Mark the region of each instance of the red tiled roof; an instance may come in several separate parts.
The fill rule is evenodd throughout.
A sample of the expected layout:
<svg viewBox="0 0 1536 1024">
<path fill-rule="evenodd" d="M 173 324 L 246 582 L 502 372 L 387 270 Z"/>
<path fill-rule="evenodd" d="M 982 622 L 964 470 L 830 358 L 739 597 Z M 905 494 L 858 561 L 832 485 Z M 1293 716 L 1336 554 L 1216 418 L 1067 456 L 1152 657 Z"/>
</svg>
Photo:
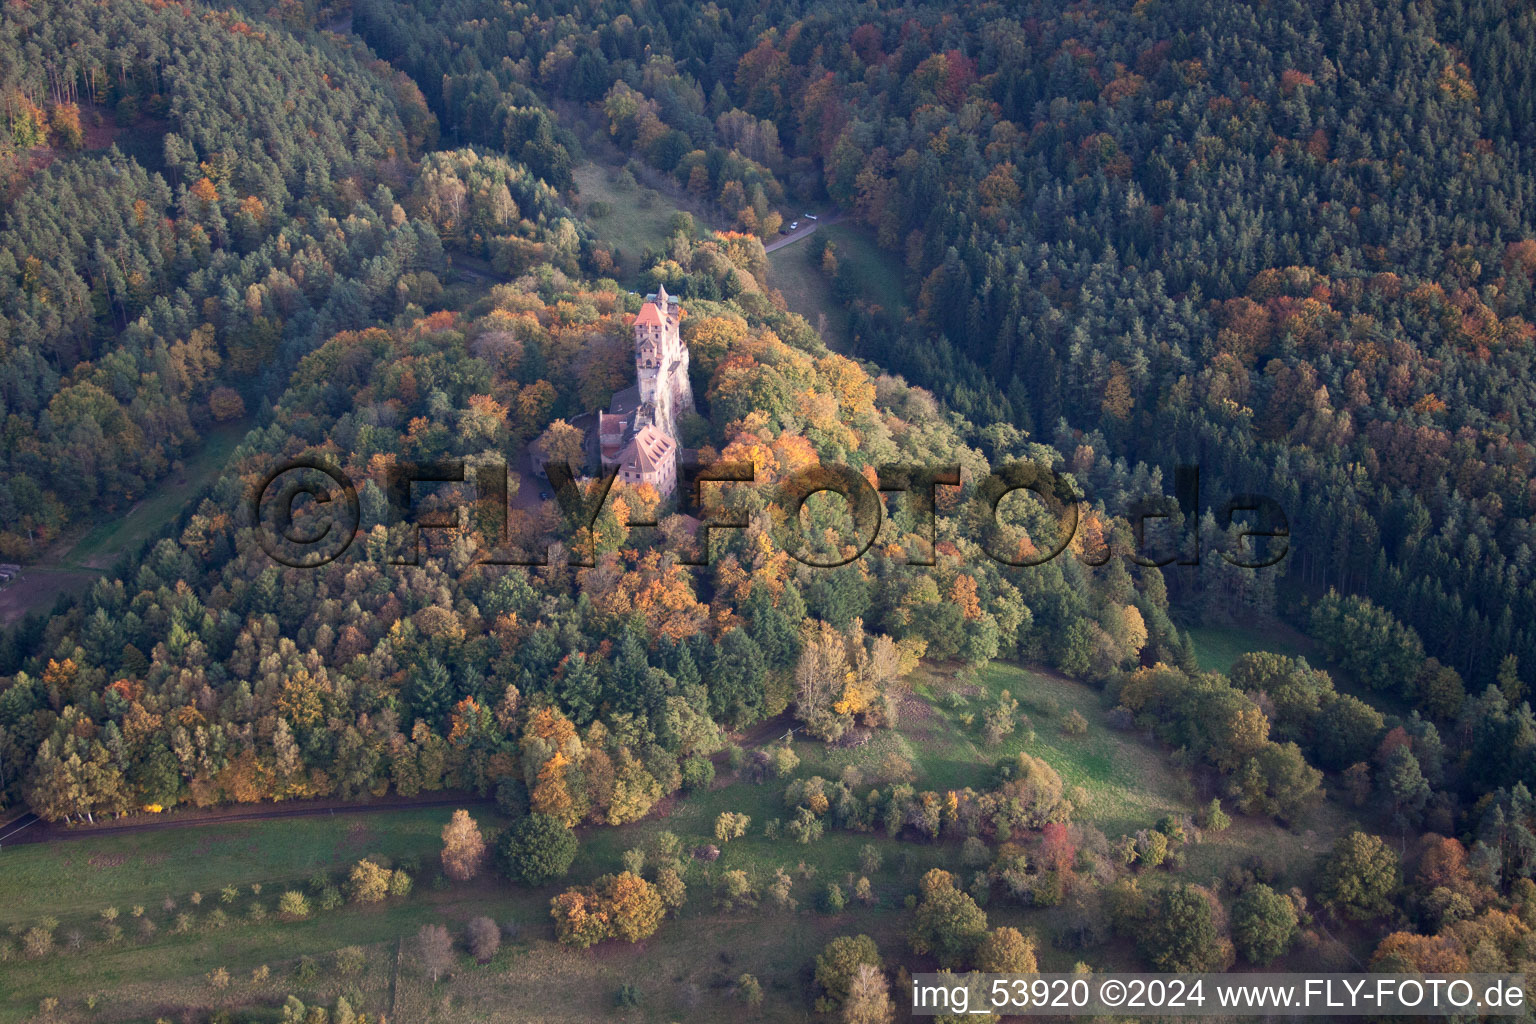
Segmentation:
<svg viewBox="0 0 1536 1024">
<path fill-rule="evenodd" d="M 657 468 L 665 459 L 672 458 L 675 453 L 675 446 L 671 439 L 654 426 L 648 425 L 636 433 L 626 450 L 623 461 L 634 466 L 642 472 L 648 472 Z"/>
<path fill-rule="evenodd" d="M 657 304 L 648 302 L 643 304 L 635 322 L 637 326 L 662 326 L 663 320 L 661 312 Z"/>
</svg>

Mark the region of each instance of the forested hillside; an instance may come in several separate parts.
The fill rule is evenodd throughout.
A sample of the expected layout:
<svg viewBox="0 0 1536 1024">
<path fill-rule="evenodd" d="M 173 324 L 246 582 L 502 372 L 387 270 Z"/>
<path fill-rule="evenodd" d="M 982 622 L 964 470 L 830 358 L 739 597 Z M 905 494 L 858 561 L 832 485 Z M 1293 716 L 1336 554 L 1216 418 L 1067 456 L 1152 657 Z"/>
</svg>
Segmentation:
<svg viewBox="0 0 1536 1024">
<path fill-rule="evenodd" d="M 755 525 L 717 542 L 713 566 L 692 572 L 677 562 L 692 543 L 676 516 L 647 532 L 625 524 L 655 516 L 655 491 L 618 488 L 591 532 L 595 568 L 533 571 L 476 566 L 494 538 L 468 530 L 419 570 L 383 565 L 385 496 L 374 475 L 390 458 L 495 460 L 540 433 L 552 418 L 603 403 L 624 378 L 603 360 L 627 355 L 626 296 L 609 282 L 587 283 L 543 262 L 537 272 L 492 289 L 485 308 L 466 315 L 446 311 L 393 328 L 340 332 L 302 360 L 270 423 L 236 452 L 236 466 L 174 537 L 160 542 L 130 577 L 98 584 L 80 608 L 49 623 L 44 647 L 2 697 L 7 762 L 36 761 L 23 787 L 31 806 L 50 817 L 76 817 L 153 805 L 438 788 L 446 784 L 496 793 L 512 807 L 539 791 L 543 763 L 512 727 L 527 706 L 604 737 L 653 799 L 677 787 L 677 759 L 719 748 L 717 721 L 737 730 L 790 708 L 817 734 L 834 739 L 856 722 L 879 723 L 892 714 L 885 688 L 923 656 L 982 664 L 996 656 L 1052 660 L 1075 672 L 1107 672 L 1140 656 L 1151 619 L 1156 643 L 1177 646 L 1156 572 L 1143 599 L 1119 560 L 1096 585 L 1073 558 L 1009 575 L 978 546 L 1008 539 L 974 532 L 978 514 L 950 517 L 940 526 L 941 568 L 907 566 L 907 533 L 921 534 L 908 508 L 866 559 L 830 572 L 803 566 L 770 543 L 772 483 L 821 459 L 858 466 L 952 458 L 984 477 L 985 465 L 921 395 L 827 351 L 799 318 L 773 309 L 753 290 L 734 303 L 694 303 L 687 332 L 713 422 L 704 441 L 724 459 L 753 461 L 758 481 L 743 499 Z M 274 567 L 233 510 L 275 456 L 329 452 L 359 481 L 366 542 L 340 563 L 317 570 Z M 866 676 L 818 695 L 796 690 L 808 615 L 872 656 Z M 683 241 L 689 270 L 737 275 L 730 236 Z M 551 504 L 513 515 L 513 540 L 535 550 L 561 534 Z M 435 155 L 428 164 L 467 166 L 491 180 L 517 177 L 506 162 Z M 835 503 L 817 513 L 828 530 L 847 520 Z M 571 817 L 605 820 L 601 805 Z M 1013 454 L 1055 459 L 1036 445 Z M 1091 537 L 1109 523 L 1090 519 Z"/>
<path fill-rule="evenodd" d="M 1517 5 L 1489 3 L 1221 6 L 1198 3 L 1117 4 L 1062 12 L 1054 7 L 792 4 L 717 3 L 702 20 L 687 5 L 599 5 L 595 24 L 571 11 L 501 10 L 491 33 L 477 4 L 361 4 L 357 25 L 371 43 L 426 81 L 446 83 L 429 97 L 448 130 L 471 136 L 501 123 L 487 111 L 527 102 L 527 94 L 591 104 L 623 143 L 733 215 L 757 186 L 735 158 L 747 154 L 802 187 L 810 175 L 904 259 L 918 314 L 909 324 L 861 316 L 859 351 L 934 388 L 967 416 L 1022 425 L 1088 456 L 1196 463 L 1229 490 L 1264 490 L 1291 511 L 1298 577 L 1310 585 L 1362 588 L 1435 640 L 1436 653 L 1479 685 L 1492 682 L 1507 653 L 1536 669 L 1529 513 L 1533 236 L 1527 118 L 1532 88 L 1523 68 L 1533 15 Z"/>
<path fill-rule="evenodd" d="M 0 553 L 12 558 L 35 554 L 71 522 L 140 498 L 211 422 L 236 418 L 279 386 L 297 356 L 337 329 L 362 326 L 413 301 L 431 302 L 442 267 L 440 239 L 387 198 L 409 186 L 410 158 L 436 136 L 436 124 L 411 81 L 374 59 L 340 48 L 299 42 L 284 32 L 199 6 L 124 3 L 7 8 L 0 18 L 0 86 L 10 131 L 0 142 L 0 164 L 11 196 L 0 231 L 0 416 L 6 439 L 0 459 Z M 146 153 L 147 167 L 110 144 L 113 138 Z M 102 136 L 109 149 L 81 152 L 89 140 Z"/>
<path fill-rule="evenodd" d="M 127 511 L 219 422 L 250 427 L 222 474 L 139 556 L 0 640 L 0 810 L 24 804 L 49 823 L 310 798 L 344 802 L 451 791 L 495 800 L 503 874 L 532 890 L 571 871 L 582 832 L 588 878 L 539 905 L 541 927 L 569 947 L 649 937 L 703 885 L 719 913 L 796 910 L 792 877 L 736 851 L 838 834 L 815 912 L 900 919 L 912 965 L 1033 971 L 1037 940 L 987 922 L 984 906 L 1042 925 L 1052 956 L 1181 970 L 1249 965 L 1506 970 L 1528 964 L 1536 918 L 1536 628 L 1536 460 L 1529 411 L 1536 396 L 1535 13 L 1511 2 L 1000 4 L 447 0 L 203 4 L 106 0 L 0 11 L 0 175 L 0 560 L 29 560 L 89 523 Z M 703 464 L 751 462 L 756 479 L 722 499 L 746 525 L 700 535 L 699 509 L 645 486 L 616 484 L 593 522 L 573 525 L 527 468 L 530 450 L 584 461 L 581 427 L 635 379 L 632 327 L 642 294 L 661 285 L 680 298 L 694 399 L 676 440 Z M 276 465 L 320 458 L 357 482 L 361 532 L 344 557 L 316 569 L 282 566 L 259 544 L 247 505 Z M 790 211 L 833 204 L 902 269 L 881 302 L 822 240 L 796 243 L 848 317 L 850 350 L 834 351 L 778 294 L 767 249 Z M 889 497 L 880 533 L 863 539 L 844 502 L 822 495 L 806 504 L 807 550 L 845 560 L 831 569 L 790 557 L 774 486 L 815 466 L 845 466 L 873 485 L 897 467 L 960 467 L 962 485 L 937 488 L 934 534 L 916 493 Z M 510 473 L 509 509 L 470 508 L 468 487 L 417 495 L 417 513 L 454 513 L 454 528 L 424 531 L 421 564 L 399 564 L 409 531 L 389 521 L 391 467 L 449 460 Z M 1193 462 L 1201 467 L 1200 564 L 1144 565 L 1130 511 Z M 1289 514 L 1291 556 L 1273 567 L 1235 567 L 1243 527 L 1217 523 L 1222 499 L 1264 493 Z M 1307 631 L 1308 659 L 1265 652 L 1258 633 L 1204 672 L 1189 627 L 1282 612 Z M 617 253 L 574 171 L 625 194 L 675 200 L 643 253 Z M 1049 559 L 1061 523 L 1041 501 L 1000 498 L 988 473 L 1027 461 L 1082 493 L 1071 542 Z M 848 970 L 886 965 L 869 936 L 840 936 L 815 966 L 818 1013 L 852 999 Z M 619 855 L 614 834 L 686 799 L 712 810 L 692 853 L 668 830 Z M 903 856 L 902 893 L 874 891 L 881 853 L 851 837 L 920 846 L 968 879 Z M 347 886 L 356 903 L 408 897 L 410 873 L 361 860 Z M 53 956 L 52 918 L 0 941 L 0 960 Z M 444 851 L 443 889 L 485 844 L 455 817 L 460 859 Z M 511 548 L 548 564 L 493 565 L 486 555 Z M 343 896 L 322 872 L 313 894 L 336 911 Z M 293 924 L 311 912 L 297 888 L 282 915 Z M 1238 813 L 1243 858 L 1221 846 Z M 756 978 L 725 979 L 748 1004 Z M 164 923 L 192 928 L 166 897 Z"/>
</svg>

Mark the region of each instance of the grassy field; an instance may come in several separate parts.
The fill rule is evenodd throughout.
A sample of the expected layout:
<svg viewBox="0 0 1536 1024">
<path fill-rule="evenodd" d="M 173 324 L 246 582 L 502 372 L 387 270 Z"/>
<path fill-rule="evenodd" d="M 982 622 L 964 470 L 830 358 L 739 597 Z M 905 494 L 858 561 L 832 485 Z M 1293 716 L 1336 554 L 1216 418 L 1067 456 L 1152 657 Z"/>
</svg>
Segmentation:
<svg viewBox="0 0 1536 1024">
<path fill-rule="evenodd" d="M 121 514 L 109 516 L 54 547 L 52 552 L 38 563 L 26 567 L 25 576 L 0 591 L 0 626 L 8 625 L 33 611 L 50 609 L 59 596 L 85 589 L 123 555 L 155 536 L 213 481 L 252 424 L 244 420 L 210 430 L 201 447 L 183 463 L 182 469 L 151 485 L 150 493 Z"/>
<path fill-rule="evenodd" d="M 620 255 L 619 280 L 630 283 L 639 272 L 642 253 L 646 248 L 659 249 L 669 236 L 671 219 L 677 212 L 690 212 L 698 230 L 703 231 L 713 228 L 701 210 L 684 207 L 681 197 L 667 194 L 640 183 L 624 186 L 616 182 L 617 168 L 594 162 L 585 162 L 573 171 L 580 198 L 579 208 L 598 237 L 616 247 Z M 592 212 L 593 203 L 603 203 L 608 209 L 599 217 Z"/>
<path fill-rule="evenodd" d="M 1321 665 L 1310 638 L 1279 620 L 1268 620 L 1261 623 L 1240 625 L 1199 626 L 1189 629 L 1200 667 L 1206 671 L 1228 672 L 1237 658 L 1246 653 L 1265 651 L 1291 656 L 1306 656 L 1316 665 Z"/>
<path fill-rule="evenodd" d="M 569 881 L 537 889 L 509 885 L 493 875 L 452 887 L 438 880 L 439 833 L 451 810 L 438 808 L 208 825 L 0 850 L 7 895 L 0 917 L 9 952 L 0 965 L 0 1024 L 29 1019 L 45 996 L 61 997 L 60 1021 L 178 1020 L 189 1006 L 275 1007 L 288 992 L 329 1003 L 345 991 L 356 1005 L 406 1021 L 631 1021 L 714 1020 L 744 1015 L 729 989 L 743 971 L 759 977 L 768 999 L 750 1020 L 798 1022 L 813 1018 L 808 970 L 815 954 L 836 934 L 868 932 L 888 955 L 909 963 L 904 936 L 911 917 L 901 904 L 928 867 L 956 867 L 960 844 L 898 842 L 883 835 L 832 831 L 811 846 L 763 837 L 766 822 L 787 816 L 781 779 L 753 785 L 724 770 L 709 791 L 666 801 L 648 819 L 618 828 L 588 828 Z M 850 765 L 881 786 L 884 759 L 893 751 L 912 761 L 919 788 L 985 787 L 996 762 L 1025 749 L 1054 765 L 1078 806 L 1074 817 L 1113 836 L 1152 826 L 1165 813 L 1193 810 L 1197 798 L 1186 775 L 1141 736 L 1108 729 L 1096 690 L 1070 680 L 1009 665 L 995 665 L 971 677 L 924 670 L 903 699 L 900 725 L 851 750 L 796 739 L 800 776 L 836 777 Z M 583 953 L 553 944 L 547 901 L 563 885 L 619 869 L 624 850 L 647 847 L 665 829 L 689 848 L 713 840 L 713 820 L 726 809 L 752 816 L 748 836 L 729 842 L 715 864 L 691 863 L 689 906 L 654 937 L 634 947 L 613 942 Z M 1288 832 L 1267 821 L 1246 819 L 1185 849 L 1184 879 L 1207 884 L 1260 850 L 1283 866 L 1283 884 L 1298 883 L 1348 821 L 1329 803 L 1310 819 L 1311 832 Z M 270 913 L 284 888 L 301 888 L 317 870 L 339 875 L 365 855 L 415 868 L 414 894 L 366 908 L 349 905 L 299 922 L 249 921 L 249 907 L 258 900 Z M 457 932 L 478 914 L 488 914 L 517 932 L 493 962 L 479 966 L 464 955 L 450 978 L 433 985 L 411 961 L 409 937 L 424 923 L 446 922 Z M 711 906 L 708 878 L 739 867 L 762 883 L 781 867 L 795 878 L 796 914 L 764 908 L 727 915 Z M 987 909 L 992 924 L 1012 924 L 1040 938 L 1042 967 L 1067 970 L 1085 954 L 1052 944 L 1070 909 L 1031 910 L 995 898 Z M 1014 695 L 1033 726 L 989 747 L 962 716 L 979 711 L 1004 688 Z M 883 866 L 870 877 L 877 902 L 828 916 L 814 908 L 829 882 L 851 890 L 866 843 L 882 851 Z M 46 915 L 58 919 L 59 951 L 38 961 L 20 958 L 19 936 Z M 327 969 L 331 952 L 349 944 L 368 948 L 369 967 L 345 979 Z M 1130 952 L 1113 944 L 1086 954 L 1097 968 L 1135 967 Z M 125 937 L 108 944 L 99 914 L 118 907 Z M 623 981 L 639 986 L 641 1006 L 619 1010 L 613 997 Z M 1090 722 L 1085 736 L 1066 736 L 1060 723 L 1074 709 Z M 159 930 L 142 938 L 131 911 L 140 905 Z M 222 966 L 234 979 L 226 990 L 214 990 L 207 975 Z M 313 957 L 322 968 L 313 980 L 299 976 L 300 957 Z M 195 913 L 195 930 L 175 935 L 176 914 Z M 207 929 L 215 906 L 234 919 L 222 930 Z M 395 944 L 405 939 L 405 968 L 394 978 Z M 492 813 L 475 812 L 488 830 L 504 824 Z M 239 898 L 226 906 L 219 890 L 239 885 Z M 70 933 L 81 933 L 83 951 L 69 949 Z M 251 973 L 264 965 L 271 977 L 255 982 Z"/>
<path fill-rule="evenodd" d="M 846 345 L 848 328 L 846 311 L 833 295 L 831 284 L 813 254 L 821 252 L 821 239 L 829 239 L 834 243 L 837 259 L 852 274 L 861 295 L 891 310 L 903 309 L 906 305 L 899 262 L 876 246 L 873 237 L 867 230 L 845 221 L 821 227 L 812 234 L 770 254 L 769 286 L 780 290 L 788 307 L 806 317 L 812 325 L 819 325 L 829 343 L 836 347 Z"/>
<path fill-rule="evenodd" d="M 249 420 L 214 427 L 206 436 L 200 448 L 184 462 L 182 470 L 153 485 L 149 494 L 120 516 L 98 524 L 76 543 L 61 560 L 66 568 L 108 568 L 123 553 L 134 549 L 153 537 L 180 514 L 185 506 L 215 481 L 234 449 L 251 428 Z"/>
</svg>

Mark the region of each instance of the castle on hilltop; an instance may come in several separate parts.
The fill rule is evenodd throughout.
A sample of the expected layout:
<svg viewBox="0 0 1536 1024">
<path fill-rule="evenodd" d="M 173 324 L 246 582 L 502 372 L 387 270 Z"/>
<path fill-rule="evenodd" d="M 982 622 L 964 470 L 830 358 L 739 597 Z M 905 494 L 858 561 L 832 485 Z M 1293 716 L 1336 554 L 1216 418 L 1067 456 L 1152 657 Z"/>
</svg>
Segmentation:
<svg viewBox="0 0 1536 1024">
<path fill-rule="evenodd" d="M 647 295 L 632 328 L 638 384 L 614 395 L 609 411 L 598 413 L 597 438 L 601 464 L 605 470 L 617 467 L 619 479 L 628 484 L 650 484 L 665 498 L 675 491 L 679 450 L 677 417 L 695 408 L 688 375 L 689 353 L 678 331 L 683 309 L 661 286 L 656 294 Z"/>
</svg>

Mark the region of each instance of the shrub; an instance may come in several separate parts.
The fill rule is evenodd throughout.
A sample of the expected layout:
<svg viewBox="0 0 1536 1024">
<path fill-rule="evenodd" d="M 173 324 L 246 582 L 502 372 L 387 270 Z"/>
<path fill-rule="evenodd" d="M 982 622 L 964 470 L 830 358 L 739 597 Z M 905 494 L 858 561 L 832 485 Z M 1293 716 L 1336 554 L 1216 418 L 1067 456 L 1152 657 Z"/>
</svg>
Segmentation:
<svg viewBox="0 0 1536 1024">
<path fill-rule="evenodd" d="M 742 869 L 724 871 L 715 882 L 714 902 L 717 907 L 729 913 L 739 910 L 755 907 L 758 902 L 758 893 L 749 876 Z"/>
<path fill-rule="evenodd" d="M 54 945 L 54 938 L 52 930 L 39 926 L 28 929 L 23 935 L 22 942 L 23 949 L 29 957 L 42 957 L 52 952 Z"/>
<path fill-rule="evenodd" d="M 708 789 L 714 781 L 715 771 L 712 761 L 707 757 L 697 754 L 686 757 L 681 766 L 681 775 L 682 787 L 690 793 Z"/>
<path fill-rule="evenodd" d="M 766 887 L 766 891 L 776 907 L 792 912 L 797 906 L 797 901 L 792 894 L 793 890 L 793 878 L 780 867 L 775 869 L 775 874 Z"/>
<path fill-rule="evenodd" d="M 309 902 L 303 893 L 295 890 L 290 890 L 281 894 L 278 901 L 278 912 L 284 919 L 295 920 L 306 918 L 310 912 Z"/>
<path fill-rule="evenodd" d="M 1019 705 L 1008 690 L 1003 690 L 998 695 L 992 706 L 987 709 L 983 721 L 983 738 L 988 745 L 995 745 L 1014 730 Z"/>
<path fill-rule="evenodd" d="M 915 777 L 914 767 L 911 761 L 894 750 L 887 753 L 882 760 L 879 771 L 882 778 L 892 782 L 911 782 Z"/>
<path fill-rule="evenodd" d="M 412 889 L 412 878 L 402 869 L 397 869 L 390 873 L 388 894 L 393 897 L 404 897 L 409 895 Z"/>
<path fill-rule="evenodd" d="M 390 892 L 391 872 L 369 859 L 363 859 L 352 868 L 348 878 L 348 893 L 354 902 L 365 903 L 382 901 Z"/>
<path fill-rule="evenodd" d="M 1223 811 L 1219 798 L 1213 798 L 1205 810 L 1203 816 L 1203 827 L 1213 832 L 1221 832 L 1231 826 L 1231 818 Z"/>
<path fill-rule="evenodd" d="M 1062 724 L 1062 730 L 1065 735 L 1072 736 L 1082 736 L 1088 731 L 1088 723 L 1086 719 L 1081 713 L 1074 709 L 1067 714 Z"/>
<path fill-rule="evenodd" d="M 750 817 L 744 814 L 732 812 L 723 812 L 717 816 L 714 828 L 714 835 L 719 842 L 725 843 L 732 839 L 744 836 L 750 824 Z"/>
<path fill-rule="evenodd" d="M 1168 837 L 1160 831 L 1139 830 L 1136 837 L 1135 848 L 1140 864 L 1147 868 L 1155 868 L 1163 864 L 1168 854 Z"/>
<path fill-rule="evenodd" d="M 750 1007 L 757 1007 L 763 1002 L 764 994 L 760 983 L 751 973 L 744 973 L 736 981 L 735 990 L 737 997 L 746 1005 Z"/>
<path fill-rule="evenodd" d="M 830 914 L 839 914 L 846 908 L 847 900 L 842 888 L 836 883 L 830 883 L 824 891 L 820 902 L 823 910 Z"/>
<path fill-rule="evenodd" d="M 970 836 L 963 842 L 960 858 L 963 865 L 969 867 L 979 867 L 989 862 L 991 858 L 990 853 L 986 845 L 979 837 Z"/>
<path fill-rule="evenodd" d="M 333 953 L 333 962 L 336 973 L 343 977 L 349 977 L 361 973 L 366 963 L 366 954 L 361 947 L 354 945 L 340 948 Z"/>
<path fill-rule="evenodd" d="M 671 911 L 676 912 L 687 902 L 687 887 L 682 877 L 674 867 L 668 866 L 660 869 L 656 874 L 655 886 L 664 906 Z"/>
</svg>

